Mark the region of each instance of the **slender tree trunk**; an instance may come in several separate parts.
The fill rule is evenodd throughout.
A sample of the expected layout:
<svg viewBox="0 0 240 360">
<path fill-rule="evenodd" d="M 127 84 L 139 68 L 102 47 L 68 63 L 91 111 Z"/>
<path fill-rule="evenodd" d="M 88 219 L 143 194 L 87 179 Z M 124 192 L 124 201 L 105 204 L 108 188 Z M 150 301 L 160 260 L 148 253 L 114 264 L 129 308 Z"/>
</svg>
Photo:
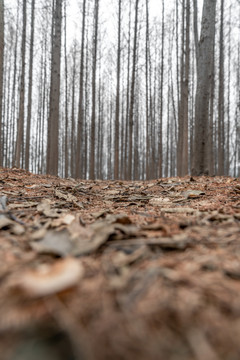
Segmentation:
<svg viewBox="0 0 240 360">
<path fill-rule="evenodd" d="M 159 156 L 158 163 L 158 177 L 160 178 L 162 177 L 163 161 L 163 102 L 163 92 L 164 72 L 164 50 L 165 30 L 164 23 L 165 15 L 164 0 L 162 0 L 162 36 L 161 43 L 162 41 L 161 56 L 161 71 L 160 92 L 160 118 L 159 129 L 158 150 L 158 158 Z"/>
<path fill-rule="evenodd" d="M 198 32 L 198 11 L 197 0 L 193 0 L 194 12 L 194 41 L 195 45 L 196 61 L 197 68 L 198 68 L 199 54 L 198 37 L 199 37 Z"/>
<path fill-rule="evenodd" d="M 219 49 L 220 47 L 219 54 L 219 85 L 218 108 L 218 175 L 224 175 L 224 144 L 225 140 L 224 117 L 224 113 L 225 109 L 224 102 L 224 44 L 223 29 L 224 23 L 223 25 L 224 17 L 224 0 L 221 0 L 221 4 L 220 27 L 220 38 L 219 40 L 220 44 Z"/>
<path fill-rule="evenodd" d="M 183 0 L 183 23 L 182 40 L 182 44 L 181 81 L 181 96 L 179 109 L 178 144 L 178 157 L 177 170 L 179 176 L 185 176 L 188 172 L 188 108 L 189 78 L 190 56 L 190 0 L 186 0 L 186 4 Z M 186 13 L 186 24 L 184 27 L 185 17 L 185 11 Z"/>
<path fill-rule="evenodd" d="M 150 179 L 150 134 L 149 127 L 150 129 L 149 118 L 149 0 L 146 0 L 146 29 L 145 50 L 145 79 L 146 85 L 145 83 L 146 89 L 146 179 Z"/>
<path fill-rule="evenodd" d="M 85 39 L 85 35 L 86 13 L 86 0 L 83 0 L 82 19 L 81 50 L 80 69 L 79 92 L 78 112 L 77 133 L 77 139 L 76 162 L 76 177 L 79 178 L 83 176 L 83 153 L 82 155 L 83 149 L 83 130 L 84 110 L 83 105 L 84 83 L 84 59 Z"/>
<path fill-rule="evenodd" d="M 97 59 L 98 37 L 98 32 L 99 4 L 99 0 L 95 0 L 94 17 L 94 28 L 93 49 L 92 70 L 92 105 L 91 126 L 91 134 L 90 138 L 91 142 L 90 147 L 90 179 L 94 179 L 95 177 L 95 143 L 96 121 L 96 79 L 97 63 Z"/>
<path fill-rule="evenodd" d="M 210 97 L 209 124 L 208 145 L 209 150 L 208 151 L 208 164 L 209 174 L 210 176 L 214 175 L 215 172 L 214 167 L 214 159 L 215 155 L 214 146 L 215 142 L 214 141 L 214 101 L 215 95 L 214 97 L 215 89 L 215 44 L 213 44 L 213 52 L 212 71 L 212 75 L 210 87 Z M 214 33 L 214 37 L 215 39 L 215 35 Z"/>
<path fill-rule="evenodd" d="M 230 91 L 231 83 L 231 41 L 232 35 L 231 26 L 232 5 L 230 5 L 229 10 L 229 18 L 228 39 L 228 77 L 227 98 L 227 125 L 226 146 L 226 165 L 225 174 L 229 176 L 230 168 L 230 131 L 231 117 L 230 110 L 231 104 L 230 99 L 230 95 L 231 89 Z"/>
<path fill-rule="evenodd" d="M 33 59 L 34 39 L 35 18 L 35 0 L 32 0 L 31 19 L 31 35 L 30 44 L 29 65 L 29 74 L 28 95 L 28 100 L 27 119 L 26 138 L 25 159 L 25 166 L 26 170 L 29 170 L 29 163 L 30 143 L 31 124 L 32 110 L 32 90 L 33 80 L 32 82 L 33 74 Z"/>
<path fill-rule="evenodd" d="M 195 107 L 195 128 L 194 145 L 193 164 L 192 175 L 209 174 L 208 163 L 208 154 L 209 150 L 208 137 L 208 131 L 209 121 L 208 117 L 209 113 L 209 102 L 210 88 L 212 76 L 212 72 L 213 52 L 212 54 L 214 39 L 215 17 L 216 5 L 216 0 L 204 0 L 201 30 L 201 37 L 198 46 L 198 52 L 197 81 L 197 85 Z"/>
<path fill-rule="evenodd" d="M 84 96 L 85 100 L 84 113 L 83 132 L 85 135 L 84 144 L 83 142 L 84 147 L 83 148 L 84 150 L 82 155 L 85 157 L 83 157 L 84 165 L 83 174 L 83 178 L 86 179 L 89 171 L 89 154 L 88 150 L 89 146 L 89 137 L 90 131 L 88 119 L 88 115 L 90 112 L 90 95 L 89 97 L 90 89 L 90 75 L 89 77 L 90 68 L 89 61 L 90 63 L 89 54 L 89 45 L 88 36 L 86 36 L 87 42 L 86 40 L 85 54 L 86 52 L 85 67 L 85 81 Z"/>
<path fill-rule="evenodd" d="M 73 53 L 73 57 L 72 76 L 72 84 L 71 97 L 72 101 L 71 112 L 71 165 L 71 177 L 75 176 L 76 156 L 76 145 L 75 126 L 75 97 L 76 71 L 76 42 L 74 45 Z"/>
<path fill-rule="evenodd" d="M 130 63 L 131 59 L 130 54 L 131 45 L 130 47 L 131 33 L 131 11 L 132 1 L 130 0 L 129 3 L 129 11 L 128 32 L 128 42 L 127 63 L 127 81 L 126 102 L 126 112 L 125 133 L 125 147 L 124 160 L 125 158 L 124 165 L 124 178 L 127 179 L 128 177 L 128 164 L 129 158 L 128 160 L 129 148 L 129 116 L 130 90 Z"/>
<path fill-rule="evenodd" d="M 65 72 L 65 124 L 64 145 L 65 145 L 64 152 L 64 165 L 65 163 L 64 174 L 65 178 L 69 177 L 68 176 L 69 168 L 69 151 L 68 136 L 69 138 L 68 131 L 69 124 L 68 107 L 68 71 L 67 44 L 67 21 L 66 4 L 66 0 L 64 2 L 64 52 Z"/>
<path fill-rule="evenodd" d="M 237 91 L 236 97 L 237 101 L 237 105 L 235 113 L 235 117 L 236 145 L 236 153 L 235 157 L 236 167 L 236 174 L 239 178 L 240 176 L 240 124 L 239 120 L 240 116 L 240 67 L 238 67 L 237 71 L 237 75 L 236 86 L 238 90 Z M 240 62 L 240 41 L 238 44 L 238 65 Z"/>
<path fill-rule="evenodd" d="M 117 179 L 119 178 L 119 142 L 120 136 L 119 129 L 120 107 L 120 86 L 121 64 L 121 28 L 122 6 L 122 0 L 119 0 L 118 17 L 118 39 L 117 60 L 117 74 L 116 95 L 116 112 L 115 117 L 116 115 L 115 122 L 115 138 L 114 159 L 114 178 Z"/>
<path fill-rule="evenodd" d="M 182 159 L 181 164 L 182 162 L 182 167 L 181 172 L 183 177 L 184 176 L 188 174 L 188 158 L 189 160 L 188 151 L 188 138 L 189 112 L 189 80 L 190 58 L 190 0 L 186 0 L 186 31 L 185 35 L 186 39 L 185 50 L 185 57 L 184 70 L 185 76 L 183 84 L 184 109 L 183 114 L 184 112 L 183 121 L 183 144 Z"/>
<path fill-rule="evenodd" d="M 135 7 L 135 14 L 134 33 L 133 54 L 132 68 L 131 89 L 130 101 L 129 118 L 129 144 L 128 165 L 128 179 L 132 179 L 132 170 L 133 148 L 133 133 L 134 113 L 135 91 L 136 66 L 137 60 L 137 40 L 138 18 L 138 10 L 139 0 L 136 0 Z"/>
<path fill-rule="evenodd" d="M 170 70 L 168 67 L 168 84 L 167 101 L 167 131 L 166 138 L 167 136 L 166 143 L 166 154 L 165 165 L 164 176 L 167 177 L 168 177 L 169 171 L 168 172 L 169 166 L 169 141 L 170 133 L 169 135 L 170 129 Z"/>
<path fill-rule="evenodd" d="M 177 172 L 178 176 L 182 176 L 182 161 L 183 141 L 183 133 L 184 111 L 184 104 L 185 106 L 184 97 L 184 79 L 185 73 L 184 75 L 185 46 L 185 10 L 186 12 L 185 5 L 185 0 L 183 0 L 182 3 L 182 20 L 181 41 L 181 48 L 180 69 L 180 89 L 178 108 L 178 131 L 177 152 Z"/>
<path fill-rule="evenodd" d="M 59 111 L 60 89 L 60 78 L 61 56 L 61 45 L 62 11 L 62 0 L 55 0 L 53 8 L 53 31 L 52 48 L 51 71 L 50 99 L 50 109 L 48 121 L 48 133 L 47 156 L 47 174 L 57 175 L 58 173 L 59 142 Z"/>
<path fill-rule="evenodd" d="M 3 164 L 3 126 L 2 122 L 3 108 L 3 84 L 4 60 L 4 0 L 0 0 L 0 166 L 4 165 Z"/>
<path fill-rule="evenodd" d="M 21 57 L 22 62 L 21 71 L 21 77 L 20 92 L 19 111 L 18 115 L 17 132 L 16 146 L 15 159 L 15 166 L 20 167 L 21 165 L 21 154 L 23 150 L 23 143 L 24 127 L 25 105 L 25 73 L 26 59 L 25 61 L 26 55 L 26 26 L 27 4 L 26 0 L 23 0 L 23 6 L 22 10 L 23 14 L 23 27 L 22 34 Z"/>
</svg>

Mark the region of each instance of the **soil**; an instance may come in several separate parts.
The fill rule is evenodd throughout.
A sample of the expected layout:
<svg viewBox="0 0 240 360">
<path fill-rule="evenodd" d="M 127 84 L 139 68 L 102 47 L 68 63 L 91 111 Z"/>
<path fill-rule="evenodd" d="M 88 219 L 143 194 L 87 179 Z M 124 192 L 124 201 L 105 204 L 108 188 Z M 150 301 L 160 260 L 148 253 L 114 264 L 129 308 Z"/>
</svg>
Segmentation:
<svg viewBox="0 0 240 360">
<path fill-rule="evenodd" d="M 149 181 L 87 181 L 37 175 L 18 169 L 1 169 L 0 175 L 0 351 L 2 360 L 136 360 L 239 360 L 240 353 L 240 180 L 228 177 L 204 177 L 166 178 Z"/>
</svg>

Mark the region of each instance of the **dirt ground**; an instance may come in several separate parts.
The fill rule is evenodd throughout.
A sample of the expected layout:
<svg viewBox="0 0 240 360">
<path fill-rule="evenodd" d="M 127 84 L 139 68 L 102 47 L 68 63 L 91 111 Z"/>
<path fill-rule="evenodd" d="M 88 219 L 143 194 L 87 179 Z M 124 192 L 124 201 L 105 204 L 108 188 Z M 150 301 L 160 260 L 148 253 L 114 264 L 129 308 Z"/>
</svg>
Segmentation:
<svg viewBox="0 0 240 360">
<path fill-rule="evenodd" d="M 4 169 L 0 168 L 0 356 L 1 360 L 207 360 L 240 360 L 240 180 L 228 177 L 199 177 L 171 178 L 148 181 L 85 181 L 37 175 L 18 169 Z"/>
</svg>

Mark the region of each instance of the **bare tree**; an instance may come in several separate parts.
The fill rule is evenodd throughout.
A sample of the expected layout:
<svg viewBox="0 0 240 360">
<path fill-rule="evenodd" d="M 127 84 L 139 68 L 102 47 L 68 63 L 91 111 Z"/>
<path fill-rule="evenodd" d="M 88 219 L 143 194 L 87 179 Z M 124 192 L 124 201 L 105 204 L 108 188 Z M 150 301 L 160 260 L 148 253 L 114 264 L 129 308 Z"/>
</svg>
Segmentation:
<svg viewBox="0 0 240 360">
<path fill-rule="evenodd" d="M 130 93 L 130 76 L 131 48 L 130 44 L 131 38 L 131 24 L 132 4 L 132 0 L 130 0 L 129 3 L 128 25 L 128 36 L 127 57 L 127 80 L 126 101 L 126 108 L 125 129 L 125 141 L 124 162 L 124 178 L 127 179 L 128 177 L 128 160 L 129 142 L 128 144 L 129 138 L 129 113 Z"/>
<path fill-rule="evenodd" d="M 15 165 L 20 168 L 21 162 L 21 154 L 23 150 L 23 143 L 24 127 L 25 105 L 25 75 L 26 59 L 25 61 L 26 55 L 26 27 L 27 5 L 27 1 L 23 0 L 23 5 L 22 9 L 23 19 L 22 40 L 21 51 L 21 59 L 22 63 L 21 68 L 21 75 L 20 94 L 19 107 L 17 127 L 17 137 L 16 141 L 15 160 Z"/>
<path fill-rule="evenodd" d="M 97 59 L 98 37 L 98 32 L 99 10 L 99 0 L 95 0 L 94 11 L 94 27 L 93 48 L 92 70 L 92 105 L 91 126 L 91 133 L 90 140 L 91 138 L 90 149 L 90 174 L 89 172 L 90 179 L 94 179 L 95 177 L 95 143 L 96 121 L 96 79 L 97 63 Z"/>
<path fill-rule="evenodd" d="M 3 96 L 3 81 L 4 61 L 4 0 L 0 0 L 0 166 L 4 165 L 3 164 L 3 142 L 2 135 L 3 137 L 2 128 L 2 116 L 3 100 L 2 102 Z"/>
<path fill-rule="evenodd" d="M 135 12 L 134 33 L 133 51 L 132 70 L 131 87 L 130 98 L 129 119 L 129 141 L 128 162 L 128 179 L 132 179 L 132 169 L 133 147 L 133 133 L 134 113 L 135 91 L 136 68 L 137 64 L 137 42 L 138 20 L 138 12 L 139 0 L 136 0 L 135 7 Z"/>
<path fill-rule="evenodd" d="M 162 2 L 162 36 L 161 41 L 162 45 L 161 52 L 161 63 L 160 78 L 161 76 L 160 85 L 160 105 L 159 124 L 158 145 L 158 169 L 157 173 L 158 177 L 162 178 L 163 162 L 163 92 L 164 72 L 164 50 L 165 30 L 165 26 L 164 21 L 165 15 L 164 0 Z"/>
<path fill-rule="evenodd" d="M 72 80 L 71 99 L 72 103 L 71 104 L 71 163 L 70 161 L 71 169 L 71 176 L 75 176 L 76 168 L 76 138 L 75 111 L 75 106 L 76 76 L 76 66 L 77 48 L 77 44 L 75 40 L 72 51 L 72 62 L 73 60 L 72 69 Z"/>
<path fill-rule="evenodd" d="M 28 98 L 27 119 L 26 139 L 25 156 L 25 167 L 28 171 L 29 169 L 29 164 L 30 142 L 31 123 L 32 111 L 32 96 L 33 80 L 32 82 L 33 74 L 33 59 L 34 39 L 35 17 L 35 0 L 32 0 L 31 19 L 31 32 L 29 56 L 29 73 L 28 78 L 29 76 L 28 83 Z"/>
<path fill-rule="evenodd" d="M 209 171 L 208 166 L 208 154 L 209 150 L 208 135 L 208 129 L 209 121 L 208 123 L 210 89 L 212 74 L 213 51 L 216 5 L 216 0 L 204 0 L 203 9 L 201 29 L 201 36 L 197 46 L 198 47 L 197 52 L 198 57 L 197 66 L 197 85 L 195 105 L 195 126 L 194 143 L 193 166 L 192 173 L 193 175 L 208 174 Z"/>
<path fill-rule="evenodd" d="M 218 159 L 218 175 L 224 175 L 224 143 L 225 139 L 224 118 L 224 66 L 224 36 L 223 32 L 224 20 L 224 0 L 221 0 L 221 5 L 220 24 L 219 53 L 219 82 L 218 105 Z"/>
<path fill-rule="evenodd" d="M 65 157 L 64 155 L 65 161 L 64 160 L 65 165 L 64 174 L 66 178 L 68 177 L 69 165 L 69 154 L 68 129 L 69 125 L 68 112 L 68 97 L 69 99 L 68 92 L 68 66 L 67 45 L 67 17 L 66 4 L 66 0 L 64 2 L 64 53 L 65 73 L 65 124 L 64 145 L 64 149 Z"/>
<path fill-rule="evenodd" d="M 185 176 L 188 172 L 188 109 L 189 78 L 190 56 L 190 0 L 183 0 L 182 7 L 182 43 L 181 66 L 181 89 L 179 109 L 178 118 L 179 118 L 178 125 L 178 135 L 177 168 L 177 172 L 179 176 Z"/>
<path fill-rule="evenodd" d="M 79 93 L 78 111 L 77 134 L 77 142 L 76 165 L 76 176 L 77 178 L 82 177 L 83 173 L 82 168 L 83 170 L 83 164 L 82 162 L 83 158 L 82 154 L 83 150 L 83 124 L 84 112 L 83 105 L 84 83 L 84 63 L 85 35 L 86 13 L 86 0 L 83 0 L 82 17 L 82 22 L 81 45 L 81 49 L 80 70 Z"/>
<path fill-rule="evenodd" d="M 119 178 L 119 142 L 120 136 L 119 129 L 120 107 L 120 86 L 121 64 L 121 28 L 122 4 L 122 0 L 119 0 L 118 7 L 118 38 L 117 59 L 117 74 L 116 95 L 116 101 L 115 128 L 115 133 L 114 164 L 114 177 L 115 179 Z"/>
<path fill-rule="evenodd" d="M 60 77 L 61 55 L 61 43 L 62 21 L 62 0 L 55 0 L 53 5 L 53 9 L 52 42 L 52 48 L 51 71 L 50 100 L 50 109 L 48 121 L 48 128 L 47 151 L 47 173 L 54 175 L 58 175 L 58 161 L 59 147 L 58 143 L 59 131 L 59 110 L 60 88 Z"/>
</svg>

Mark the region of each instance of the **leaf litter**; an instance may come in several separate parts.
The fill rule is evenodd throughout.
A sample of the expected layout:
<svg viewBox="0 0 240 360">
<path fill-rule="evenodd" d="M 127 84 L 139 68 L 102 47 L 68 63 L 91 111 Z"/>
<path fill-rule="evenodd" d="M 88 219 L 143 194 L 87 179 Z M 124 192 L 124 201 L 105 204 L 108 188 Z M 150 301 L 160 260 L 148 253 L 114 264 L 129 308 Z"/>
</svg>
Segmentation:
<svg viewBox="0 0 240 360">
<path fill-rule="evenodd" d="M 4 360 L 33 360 L 44 354 L 45 359 L 100 359 L 150 359 L 186 360 L 217 359 L 230 360 L 240 358 L 240 310 L 240 180 L 227 177 L 193 177 L 160 179 L 148 181 L 81 181 L 38 175 L 14 168 L 15 169 L 0 169 L 0 278 L 1 285 L 0 300 L 0 351 Z"/>
</svg>

